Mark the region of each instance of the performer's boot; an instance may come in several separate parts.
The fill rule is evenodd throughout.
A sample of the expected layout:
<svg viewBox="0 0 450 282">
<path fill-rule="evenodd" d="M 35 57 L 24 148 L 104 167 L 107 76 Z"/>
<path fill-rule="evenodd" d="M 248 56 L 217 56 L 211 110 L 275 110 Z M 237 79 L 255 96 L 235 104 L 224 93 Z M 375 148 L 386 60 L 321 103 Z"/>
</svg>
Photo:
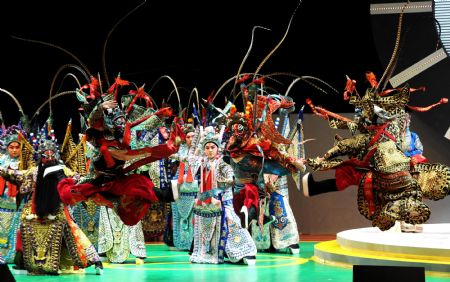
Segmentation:
<svg viewBox="0 0 450 282">
<path fill-rule="evenodd" d="M 311 173 L 307 173 L 303 176 L 302 181 L 302 183 L 303 193 L 305 197 L 310 197 L 325 193 L 339 191 L 336 187 L 336 179 L 329 179 L 321 181 L 316 182 L 313 177 Z"/>
<path fill-rule="evenodd" d="M 14 259 L 14 265 L 11 267 L 15 270 L 26 270 L 24 263 L 23 254 L 23 252 L 21 251 L 16 251 Z"/>
<path fill-rule="evenodd" d="M 248 210 L 248 220 L 249 224 L 252 220 L 257 220 L 258 218 L 258 214 L 256 208 L 254 206 L 250 206 L 250 208 Z"/>
<path fill-rule="evenodd" d="M 102 275 L 103 273 L 103 265 L 101 261 L 97 261 L 96 263 L 95 261 L 95 267 L 96 275 Z"/>
<path fill-rule="evenodd" d="M 256 257 L 254 256 L 246 256 L 239 260 L 240 261 L 235 262 L 235 264 L 239 264 L 254 265 L 256 264 Z"/>
<path fill-rule="evenodd" d="M 192 255 L 194 248 L 194 241 L 193 239 L 188 253 L 190 255 Z"/>
<path fill-rule="evenodd" d="M 244 264 L 249 265 L 255 265 L 256 263 L 256 257 L 254 256 L 247 256 L 243 258 L 243 260 Z"/>
<path fill-rule="evenodd" d="M 289 246 L 288 249 L 289 253 L 292 254 L 299 254 L 300 250 L 299 244 L 293 244 Z"/>
<path fill-rule="evenodd" d="M 136 265 L 143 265 L 144 263 L 144 259 L 146 258 L 142 257 L 136 257 L 135 262 Z"/>
<path fill-rule="evenodd" d="M 423 231 L 423 225 L 421 224 L 414 224 L 406 223 L 405 221 L 401 221 L 400 224 L 401 232 L 406 233 L 422 233 Z"/>
</svg>

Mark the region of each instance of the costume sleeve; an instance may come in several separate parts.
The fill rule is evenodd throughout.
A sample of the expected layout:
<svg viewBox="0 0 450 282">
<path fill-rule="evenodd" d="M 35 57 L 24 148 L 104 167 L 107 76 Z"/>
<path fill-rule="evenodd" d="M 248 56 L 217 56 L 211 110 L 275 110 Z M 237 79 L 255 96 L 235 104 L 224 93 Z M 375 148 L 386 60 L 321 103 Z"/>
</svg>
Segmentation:
<svg viewBox="0 0 450 282">
<path fill-rule="evenodd" d="M 353 121 L 342 120 L 329 118 L 329 124 L 330 128 L 337 129 L 343 129 L 350 130 L 351 133 L 354 134 L 356 133 L 358 129 L 358 124 Z"/>
<path fill-rule="evenodd" d="M 325 170 L 333 168 L 341 164 L 344 161 L 336 157 L 343 156 L 347 156 L 350 158 L 361 158 L 366 152 L 365 148 L 369 141 L 369 135 L 360 134 L 353 137 L 336 141 L 335 145 L 330 149 L 321 157 L 311 158 L 307 159 L 307 163 L 310 168 L 315 171 L 318 170 Z"/>
<path fill-rule="evenodd" d="M 32 191 L 35 181 L 37 171 L 37 167 L 33 167 L 27 170 L 11 170 L 7 171 L 5 176 L 9 177 L 9 179 L 8 180 L 19 185 L 20 193 L 23 194 L 27 193 Z"/>
<path fill-rule="evenodd" d="M 419 137 L 416 133 L 412 132 L 411 133 L 413 137 L 414 143 L 413 146 L 415 152 L 416 150 L 416 154 L 422 154 L 423 152 L 423 145 Z"/>
<path fill-rule="evenodd" d="M 325 160 L 329 160 L 339 156 L 347 155 L 352 156 L 360 155 L 361 151 L 364 149 L 368 139 L 366 135 L 357 135 L 351 138 L 344 139 L 336 141 L 335 145 L 324 154 L 323 157 Z"/>
<path fill-rule="evenodd" d="M 232 167 L 228 164 L 226 163 L 222 160 L 220 160 L 218 167 L 217 182 L 222 183 L 232 184 L 234 181 L 234 173 Z"/>
<path fill-rule="evenodd" d="M 298 160 L 294 157 L 290 156 L 287 152 L 283 150 L 283 151 L 279 150 L 276 146 L 272 144 L 267 155 L 269 159 L 277 162 L 283 167 L 287 169 L 291 172 L 297 172 L 297 168 L 295 164 Z M 304 168 L 300 171 L 304 172 Z"/>
</svg>

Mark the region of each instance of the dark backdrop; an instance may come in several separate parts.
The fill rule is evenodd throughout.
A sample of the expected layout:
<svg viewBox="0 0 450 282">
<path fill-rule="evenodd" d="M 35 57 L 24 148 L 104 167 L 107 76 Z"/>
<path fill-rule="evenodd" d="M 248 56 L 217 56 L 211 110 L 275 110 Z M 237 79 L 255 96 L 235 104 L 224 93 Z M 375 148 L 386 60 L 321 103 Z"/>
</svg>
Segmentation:
<svg viewBox="0 0 450 282">
<path fill-rule="evenodd" d="M 103 47 L 108 34 L 116 26 L 110 36 L 105 50 L 106 66 L 110 82 L 120 71 L 122 78 L 146 85 L 146 90 L 162 75 L 170 75 L 181 89 L 182 103 L 186 103 L 190 90 L 195 86 L 203 98 L 218 89 L 224 81 L 236 74 L 250 44 L 252 28 L 257 25 L 272 29 L 269 31 L 260 30 L 256 32 L 252 51 L 242 72 L 254 72 L 263 60 L 280 41 L 284 35 L 291 17 L 300 1 L 225 1 L 208 3 L 203 1 L 148 1 L 120 23 L 120 19 L 143 2 L 139 1 L 122 1 L 118 4 L 108 1 L 33 1 L 17 2 L 2 8 L 1 61 L 0 87 L 11 92 L 17 97 L 27 114 L 32 117 L 39 106 L 49 97 L 50 85 L 55 74 L 62 65 L 78 62 L 60 50 L 43 45 L 12 39 L 11 35 L 55 44 L 69 51 L 85 64 L 92 73 L 100 73 L 104 78 L 102 62 Z M 343 91 L 346 74 L 357 80 L 360 87 L 366 87 L 363 74 L 367 70 L 381 72 L 372 37 L 368 1 L 328 1 L 304 0 L 297 10 L 286 38 L 282 44 L 261 69 L 261 73 L 283 72 L 320 77 L 339 91 Z M 306 97 L 312 97 L 316 103 L 339 112 L 354 111 L 336 94 L 324 95 L 310 87 L 299 84 L 290 92 L 298 104 L 303 104 Z M 74 94 L 54 101 L 55 127 L 64 127 L 70 117 L 77 119 L 77 103 Z M 8 124 L 16 123 L 18 119 L 17 109 L 12 100 L 1 94 L 2 102 L 0 108 Z M 168 92 L 156 91 L 151 94 L 159 103 Z M 48 114 L 48 107 L 44 107 L 38 120 L 44 121 Z M 171 86 L 168 81 L 158 84 L 167 91 Z M 217 97 L 217 104 L 223 103 L 224 97 Z M 55 91 L 60 86 L 56 82 Z"/>
</svg>

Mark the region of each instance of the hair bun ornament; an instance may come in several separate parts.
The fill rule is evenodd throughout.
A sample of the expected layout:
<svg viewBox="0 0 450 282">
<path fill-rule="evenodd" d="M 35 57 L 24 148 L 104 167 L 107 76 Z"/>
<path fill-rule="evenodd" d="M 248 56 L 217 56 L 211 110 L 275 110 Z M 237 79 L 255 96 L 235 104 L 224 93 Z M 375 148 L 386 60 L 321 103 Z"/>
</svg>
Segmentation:
<svg viewBox="0 0 450 282">
<path fill-rule="evenodd" d="M 221 141 L 220 134 L 217 134 L 214 127 L 213 126 L 209 126 L 205 128 L 204 132 L 203 137 L 200 143 L 201 147 L 201 150 L 203 150 L 206 144 L 211 143 L 213 143 L 217 145 L 217 147 L 221 148 Z"/>
<path fill-rule="evenodd" d="M 20 126 L 16 125 L 12 125 L 7 128 L 2 129 L 2 133 L 0 136 L 0 144 L 2 148 L 2 149 L 6 149 L 6 148 L 9 144 L 13 142 L 17 142 L 20 143 L 19 138 L 19 132 L 24 136 L 26 137 L 26 133 L 22 130 Z"/>
<path fill-rule="evenodd" d="M 195 132 L 195 128 L 193 124 L 194 123 L 187 123 L 184 125 L 183 132 L 186 134 L 191 132 Z"/>
</svg>

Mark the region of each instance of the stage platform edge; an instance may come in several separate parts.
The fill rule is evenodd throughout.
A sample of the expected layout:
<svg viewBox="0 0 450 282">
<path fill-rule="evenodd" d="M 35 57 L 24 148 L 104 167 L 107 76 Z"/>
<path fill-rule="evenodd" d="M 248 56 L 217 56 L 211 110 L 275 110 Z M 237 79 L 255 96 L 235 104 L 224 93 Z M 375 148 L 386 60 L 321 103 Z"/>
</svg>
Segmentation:
<svg viewBox="0 0 450 282">
<path fill-rule="evenodd" d="M 314 260 L 319 263 L 328 264 L 345 267 L 351 267 L 354 265 L 374 265 L 401 266 L 424 267 L 427 274 L 434 274 L 441 276 L 450 277 L 450 224 L 423 224 L 423 233 L 406 233 L 400 232 L 398 226 L 384 232 L 376 228 L 371 227 L 347 230 L 337 233 L 336 240 L 327 241 L 316 244 L 314 250 Z"/>
</svg>

